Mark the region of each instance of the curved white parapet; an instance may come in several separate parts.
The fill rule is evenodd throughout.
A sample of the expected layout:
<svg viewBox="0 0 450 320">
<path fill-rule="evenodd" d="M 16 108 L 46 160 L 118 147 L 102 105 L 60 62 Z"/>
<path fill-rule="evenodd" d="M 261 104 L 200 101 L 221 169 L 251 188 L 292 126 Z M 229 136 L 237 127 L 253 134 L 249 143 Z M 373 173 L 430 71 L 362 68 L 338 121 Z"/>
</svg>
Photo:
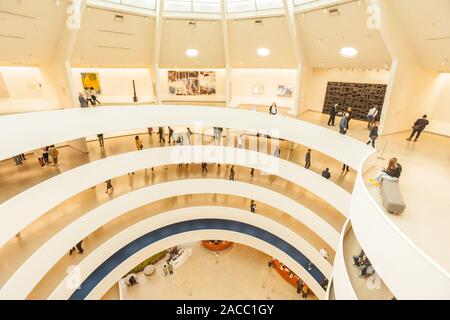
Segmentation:
<svg viewBox="0 0 450 320">
<path fill-rule="evenodd" d="M 322 127 L 300 120 L 279 116 L 272 116 L 268 114 L 230 108 L 181 106 L 158 106 L 151 105 L 135 107 L 125 106 L 110 107 L 80 108 L 0 116 L 0 160 L 28 151 L 45 146 L 103 133 L 126 131 L 151 127 L 166 126 L 219 127 L 246 130 L 259 130 L 311 148 L 347 164 L 353 168 L 358 168 L 363 158 L 371 152 L 370 148 L 361 142 Z"/>
<path fill-rule="evenodd" d="M 357 176 L 352 196 L 350 212 L 352 225 L 356 238 L 370 260 L 377 273 L 397 299 L 450 299 L 450 274 L 426 254 L 407 237 L 390 219 L 372 196 L 364 183 L 363 174 L 365 168 L 362 165 Z M 416 287 L 420 278 L 420 290 Z M 445 246 L 442 248 L 449 248 L 444 244 L 436 244 Z"/>
<path fill-rule="evenodd" d="M 311 260 L 327 278 L 331 275 L 332 266 L 320 254 L 320 253 L 299 236 L 287 228 L 267 218 L 239 209 L 223 207 L 193 207 L 178 209 L 154 216 L 139 222 L 116 235 L 104 243 L 81 261 L 74 273 L 68 275 L 48 298 L 53 299 L 68 299 L 75 290 L 74 286 L 68 285 L 73 283 L 74 274 L 78 277 L 81 283 L 98 267 L 121 248 L 136 239 L 151 231 L 174 223 L 199 219 L 222 219 L 243 222 L 270 232 L 296 248 Z M 156 252 L 166 249 L 171 246 L 183 243 L 214 238 L 218 238 L 235 242 L 239 242 L 257 249 L 279 259 L 298 275 L 320 299 L 324 298 L 325 292 L 318 282 L 298 263 L 289 256 L 273 246 L 252 236 L 239 235 L 239 237 L 231 236 L 237 232 L 225 232 L 218 229 L 202 232 L 198 237 L 198 233 L 188 232 L 173 236 L 169 235 L 165 240 L 156 242 L 145 252 L 137 252 L 110 274 L 89 294 L 88 299 L 96 299 L 100 297 L 129 270 L 149 256 Z"/>
<path fill-rule="evenodd" d="M 95 161 L 73 169 L 51 178 L 33 187 L 0 204 L 0 247 L 35 220 L 62 202 L 87 189 L 108 179 L 147 168 L 169 164 L 194 162 L 199 163 L 203 161 L 212 163 L 219 162 L 255 168 L 273 174 L 277 175 L 314 193 L 329 203 L 345 216 L 347 215 L 350 199 L 350 194 L 337 185 L 315 173 L 289 161 L 258 152 L 234 148 L 210 146 L 186 146 L 182 147 L 175 147 L 153 148 L 118 155 Z M 254 164 L 252 159 L 257 159 Z"/>
<path fill-rule="evenodd" d="M 336 252 L 335 259 L 333 265 L 333 283 L 334 293 L 336 300 L 356 300 L 358 299 L 348 275 L 348 271 L 346 265 L 344 255 L 344 239 L 347 232 L 351 227 L 350 219 L 348 219 L 345 224 L 343 228 L 340 236 L 339 245 Z"/>
<path fill-rule="evenodd" d="M 118 217 L 137 208 L 166 198 L 188 194 L 201 194 L 212 193 L 234 195 L 253 199 L 259 202 L 274 206 L 295 218 L 305 225 L 326 241 L 335 250 L 339 237 L 338 232 L 318 216 L 297 202 L 281 194 L 262 187 L 242 182 L 217 179 L 190 179 L 173 181 L 149 186 L 123 195 L 99 206 L 84 215 L 64 228 L 42 246 L 27 260 L 16 271 L 8 280 L 0 290 L 0 299 L 13 297 L 17 299 L 25 299 L 35 286 L 45 275 L 74 244 L 85 238 L 97 229 Z"/>
</svg>

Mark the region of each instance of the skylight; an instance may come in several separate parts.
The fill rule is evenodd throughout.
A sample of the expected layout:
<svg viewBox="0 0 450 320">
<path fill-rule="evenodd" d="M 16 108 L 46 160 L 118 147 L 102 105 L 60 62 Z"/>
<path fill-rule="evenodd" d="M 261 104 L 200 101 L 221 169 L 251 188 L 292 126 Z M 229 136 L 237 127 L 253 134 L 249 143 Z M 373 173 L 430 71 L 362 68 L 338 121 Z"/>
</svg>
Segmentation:
<svg viewBox="0 0 450 320">
<path fill-rule="evenodd" d="M 198 13 L 215 13 L 213 14 L 221 13 L 221 0 L 164 0 L 164 11 L 169 12 L 175 12 Z"/>
<path fill-rule="evenodd" d="M 156 0 L 105 0 L 105 1 L 119 4 L 127 6 L 145 9 L 152 10 L 156 10 Z"/>
<path fill-rule="evenodd" d="M 283 0 L 226 0 L 227 13 L 234 13 L 247 12 L 258 11 L 283 8 Z"/>
</svg>

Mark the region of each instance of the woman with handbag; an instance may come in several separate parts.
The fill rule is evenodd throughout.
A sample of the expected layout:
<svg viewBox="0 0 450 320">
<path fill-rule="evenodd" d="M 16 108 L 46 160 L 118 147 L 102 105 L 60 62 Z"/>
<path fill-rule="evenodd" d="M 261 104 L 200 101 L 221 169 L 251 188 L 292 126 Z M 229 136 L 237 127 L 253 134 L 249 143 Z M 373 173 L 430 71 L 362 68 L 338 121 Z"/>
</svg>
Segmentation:
<svg viewBox="0 0 450 320">
<path fill-rule="evenodd" d="M 371 142 L 372 143 L 372 147 L 375 148 L 375 141 L 378 137 L 378 122 L 375 122 L 371 128 L 370 130 L 369 137 L 370 140 L 367 143 L 368 146 Z"/>
</svg>

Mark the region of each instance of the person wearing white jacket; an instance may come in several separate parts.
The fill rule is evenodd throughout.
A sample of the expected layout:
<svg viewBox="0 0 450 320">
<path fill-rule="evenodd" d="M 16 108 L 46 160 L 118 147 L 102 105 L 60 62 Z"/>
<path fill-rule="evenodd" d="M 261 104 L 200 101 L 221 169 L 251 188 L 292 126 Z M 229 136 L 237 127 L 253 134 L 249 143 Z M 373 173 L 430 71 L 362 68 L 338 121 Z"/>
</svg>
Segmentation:
<svg viewBox="0 0 450 320">
<path fill-rule="evenodd" d="M 368 123 L 367 129 L 368 128 L 370 129 L 375 121 L 376 121 L 376 116 L 377 116 L 379 112 L 378 107 L 375 106 L 370 109 L 367 115 Z"/>
</svg>

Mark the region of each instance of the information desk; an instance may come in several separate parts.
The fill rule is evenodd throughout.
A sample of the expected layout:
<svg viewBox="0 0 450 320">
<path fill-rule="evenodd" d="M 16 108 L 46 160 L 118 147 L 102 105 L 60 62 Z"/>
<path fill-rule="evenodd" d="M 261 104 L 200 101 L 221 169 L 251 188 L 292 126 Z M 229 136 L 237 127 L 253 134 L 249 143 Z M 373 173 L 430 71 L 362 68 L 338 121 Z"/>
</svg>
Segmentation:
<svg viewBox="0 0 450 320">
<path fill-rule="evenodd" d="M 297 287 L 297 283 L 300 279 L 299 277 L 283 264 L 279 261 L 273 258 L 272 263 L 274 267 L 281 276 L 294 287 Z"/>
<path fill-rule="evenodd" d="M 233 242 L 218 240 L 204 240 L 206 241 L 202 241 L 202 245 L 209 250 L 214 251 L 221 251 L 226 249 L 230 247 L 233 243 Z"/>
</svg>

